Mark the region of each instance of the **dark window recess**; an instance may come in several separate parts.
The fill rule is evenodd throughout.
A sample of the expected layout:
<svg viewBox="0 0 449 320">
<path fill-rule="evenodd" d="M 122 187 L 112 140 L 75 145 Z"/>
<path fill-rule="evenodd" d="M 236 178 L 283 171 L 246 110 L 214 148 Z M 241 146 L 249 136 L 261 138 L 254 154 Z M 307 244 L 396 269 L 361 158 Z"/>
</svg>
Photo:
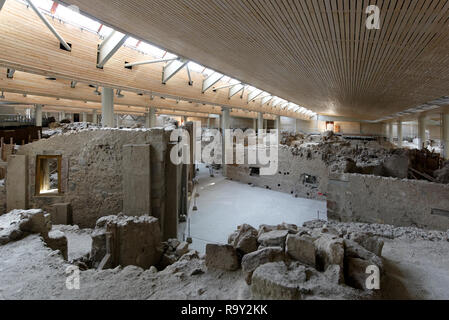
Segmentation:
<svg viewBox="0 0 449 320">
<path fill-rule="evenodd" d="M 436 209 L 432 209 L 431 212 L 432 216 L 433 215 L 441 216 L 449 218 L 449 212 L 448 210 Z"/>
<path fill-rule="evenodd" d="M 303 174 L 302 176 L 303 184 L 316 185 L 318 182 L 318 178 L 315 176 L 310 175 L 306 174 Z"/>
<path fill-rule="evenodd" d="M 250 167 L 250 176 L 260 176 L 260 168 L 252 167 Z"/>
</svg>

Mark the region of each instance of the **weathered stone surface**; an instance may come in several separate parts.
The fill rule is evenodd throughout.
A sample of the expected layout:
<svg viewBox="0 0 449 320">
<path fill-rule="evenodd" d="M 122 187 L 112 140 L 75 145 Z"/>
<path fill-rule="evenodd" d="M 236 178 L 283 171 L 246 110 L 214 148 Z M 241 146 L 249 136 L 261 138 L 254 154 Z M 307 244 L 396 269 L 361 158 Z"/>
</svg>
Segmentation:
<svg viewBox="0 0 449 320">
<path fill-rule="evenodd" d="M 68 225 L 72 224 L 73 219 L 72 218 L 72 208 L 70 203 L 59 203 L 53 205 L 53 210 L 51 214 L 51 218 L 52 224 L 57 225 Z"/>
<path fill-rule="evenodd" d="M 316 264 L 317 270 L 322 271 L 326 271 L 330 266 L 334 265 L 338 265 L 340 268 L 340 277 L 339 282 L 342 283 L 344 282 L 344 261 L 345 253 L 344 248 L 343 239 L 333 236 L 329 234 L 324 234 L 314 242 L 316 250 Z"/>
<path fill-rule="evenodd" d="M 344 261 L 346 261 L 346 265 L 345 276 L 346 284 L 354 288 L 361 290 L 366 290 L 366 279 L 370 275 L 366 273 L 367 268 L 371 265 L 371 262 L 357 258 L 348 258 Z"/>
<path fill-rule="evenodd" d="M 266 263 L 258 268 L 254 271 L 252 278 L 251 290 L 254 298 L 257 299 L 282 300 L 298 300 L 302 298 L 302 290 L 300 284 L 307 281 L 306 267 L 294 263 L 288 266 L 283 262 Z"/>
<path fill-rule="evenodd" d="M 251 253 L 243 256 L 242 261 L 242 268 L 245 273 L 245 278 L 247 283 L 251 284 L 252 273 L 260 266 L 267 263 L 273 262 L 284 261 L 285 259 L 285 254 L 284 250 L 280 247 L 268 247 Z"/>
<path fill-rule="evenodd" d="M 406 155 L 392 155 L 384 161 L 383 168 L 384 166 L 384 173 L 388 176 L 402 179 L 406 179 L 408 176 L 409 161 L 409 157 Z"/>
<path fill-rule="evenodd" d="M 100 229 L 94 229 L 93 233 L 91 234 L 92 242 L 92 247 L 90 255 L 90 259 L 93 261 L 93 265 L 96 269 L 106 254 L 106 230 L 102 228 L 98 228 Z"/>
<path fill-rule="evenodd" d="M 378 256 L 382 256 L 382 252 L 384 244 L 384 241 L 382 240 L 378 237 L 372 236 L 367 233 L 352 233 L 350 236 L 350 240 L 351 240 L 357 243 L 363 247 L 367 250 L 373 253 Z"/>
<path fill-rule="evenodd" d="M 273 247 L 277 246 L 283 248 L 285 247 L 285 244 L 288 233 L 289 234 L 288 230 L 275 230 L 261 234 L 258 238 L 258 242 L 262 245 L 266 247 Z"/>
<path fill-rule="evenodd" d="M 258 238 L 258 233 L 256 229 L 249 225 L 245 224 L 238 227 L 237 231 L 230 235 L 228 239 L 228 243 L 238 250 L 244 254 L 247 254 L 256 251 L 258 247 L 257 236 Z"/>
<path fill-rule="evenodd" d="M 288 234 L 286 242 L 286 253 L 292 258 L 302 263 L 315 267 L 316 263 L 316 252 L 314 242 L 312 238 L 308 236 L 304 236 L 294 235 Z"/>
<path fill-rule="evenodd" d="M 59 250 L 63 256 L 66 261 L 68 258 L 68 242 L 66 237 L 63 232 L 59 231 L 52 231 L 48 233 L 48 237 L 44 238 L 49 248 L 53 250 Z"/>
<path fill-rule="evenodd" d="M 180 257 L 189 252 L 189 244 L 186 242 L 181 242 L 177 247 L 175 251 L 176 256 Z"/>
<path fill-rule="evenodd" d="M 29 233 L 36 233 L 41 235 L 46 236 L 51 229 L 52 228 L 51 223 L 50 215 L 46 213 L 40 209 L 35 209 L 31 210 L 23 211 L 22 215 L 22 219 L 20 226 L 21 231 Z"/>
<path fill-rule="evenodd" d="M 93 250 L 92 255 L 99 258 L 100 253 L 106 252 L 107 247 L 106 242 L 110 239 L 109 245 L 112 264 L 112 268 L 118 265 L 125 266 L 132 265 L 147 269 L 159 263 L 162 255 L 162 246 L 160 228 L 158 219 L 150 216 L 129 217 L 129 216 L 120 215 L 118 216 L 109 216 L 100 218 L 97 223 L 97 229 L 105 228 L 104 232 L 95 230 L 93 236 Z M 103 246 L 100 242 L 105 239 Z"/>
<path fill-rule="evenodd" d="M 367 250 L 355 242 L 350 240 L 345 239 L 344 241 L 344 245 L 345 251 L 344 253 L 346 258 L 356 258 L 361 259 L 367 261 L 372 265 L 376 265 L 377 266 L 382 270 L 383 270 L 383 264 L 382 259 L 373 253 Z"/>
<path fill-rule="evenodd" d="M 205 262 L 207 267 L 213 269 L 217 269 L 229 271 L 237 271 L 240 267 L 239 258 L 238 254 L 236 250 L 233 246 L 229 245 L 207 244 L 206 247 L 206 260 Z"/>
</svg>

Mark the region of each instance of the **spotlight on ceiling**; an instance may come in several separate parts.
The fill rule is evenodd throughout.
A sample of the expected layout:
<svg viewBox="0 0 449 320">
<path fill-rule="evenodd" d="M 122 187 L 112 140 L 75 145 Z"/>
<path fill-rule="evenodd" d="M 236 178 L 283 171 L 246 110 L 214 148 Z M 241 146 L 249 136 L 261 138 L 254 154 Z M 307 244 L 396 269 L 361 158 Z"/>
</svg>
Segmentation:
<svg viewBox="0 0 449 320">
<path fill-rule="evenodd" d="M 121 92 L 121 90 L 117 90 L 116 95 L 118 98 L 123 98 L 124 96 Z"/>
<path fill-rule="evenodd" d="M 0 99 L 5 99 L 4 93 L 5 92 L 1 91 Z"/>
</svg>

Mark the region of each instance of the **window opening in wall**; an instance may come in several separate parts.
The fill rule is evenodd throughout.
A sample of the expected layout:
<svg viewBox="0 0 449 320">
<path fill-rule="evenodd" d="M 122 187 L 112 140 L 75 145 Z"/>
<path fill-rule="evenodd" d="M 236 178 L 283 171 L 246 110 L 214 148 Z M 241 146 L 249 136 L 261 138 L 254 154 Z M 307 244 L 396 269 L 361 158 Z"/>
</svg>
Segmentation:
<svg viewBox="0 0 449 320">
<path fill-rule="evenodd" d="M 57 195 L 61 194 L 61 168 L 62 156 L 58 155 L 38 155 L 36 161 L 36 195 Z"/>
<path fill-rule="evenodd" d="M 260 168 L 252 167 L 250 167 L 250 176 L 260 176 Z"/>
</svg>

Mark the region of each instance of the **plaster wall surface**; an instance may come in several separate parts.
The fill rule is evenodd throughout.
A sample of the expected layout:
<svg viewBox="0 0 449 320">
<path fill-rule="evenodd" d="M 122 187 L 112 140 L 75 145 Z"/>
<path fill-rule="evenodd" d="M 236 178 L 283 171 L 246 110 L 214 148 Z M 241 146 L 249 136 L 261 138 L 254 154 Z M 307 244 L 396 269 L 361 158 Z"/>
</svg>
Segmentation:
<svg viewBox="0 0 449 320">
<path fill-rule="evenodd" d="M 123 160 L 122 164 L 123 172 L 123 210 L 126 215 L 132 216 L 151 215 L 151 169 L 150 144 L 144 144 L 142 145 L 127 145 L 123 146 Z"/>
<path fill-rule="evenodd" d="M 26 173 L 26 169 L 28 164 L 27 157 L 23 155 L 10 155 L 8 158 L 8 165 L 6 181 L 6 187 L 7 191 L 6 196 L 7 212 L 16 209 L 27 209 L 28 203 L 27 193 L 28 177 Z"/>
<path fill-rule="evenodd" d="M 157 129 L 131 130 L 104 129 L 94 130 L 87 130 L 59 135 L 24 146 L 20 149 L 19 154 L 28 156 L 28 196 L 29 206 L 33 208 L 41 208 L 51 213 L 53 203 L 71 203 L 73 211 L 73 223 L 83 227 L 93 227 L 100 217 L 123 212 L 123 190 L 122 186 L 123 172 L 122 164 L 123 154 L 123 146 L 129 144 L 150 144 L 151 160 L 151 216 L 160 217 L 165 211 L 165 170 L 167 142 L 171 132 L 157 127 Z M 44 154 L 50 155 L 55 154 L 62 155 L 62 194 L 58 196 L 35 196 L 35 178 L 36 156 Z"/>
<path fill-rule="evenodd" d="M 446 231 L 449 227 L 449 185 L 446 185 L 414 180 L 404 180 L 357 174 L 331 174 L 327 191 L 327 206 L 329 219 L 345 222 L 358 222 L 388 224 L 399 226 L 414 226 L 422 228 Z"/>
</svg>

